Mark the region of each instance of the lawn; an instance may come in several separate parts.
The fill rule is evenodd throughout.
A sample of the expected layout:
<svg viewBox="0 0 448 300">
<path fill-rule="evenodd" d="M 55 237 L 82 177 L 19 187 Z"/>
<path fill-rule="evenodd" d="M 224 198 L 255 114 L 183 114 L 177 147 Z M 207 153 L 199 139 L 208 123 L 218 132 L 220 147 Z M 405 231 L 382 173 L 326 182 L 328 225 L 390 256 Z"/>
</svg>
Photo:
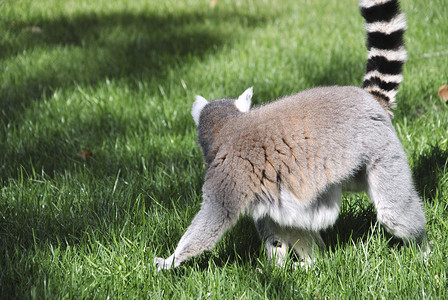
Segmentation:
<svg viewBox="0 0 448 300">
<path fill-rule="evenodd" d="M 317 256 L 316 261 L 310 268 L 273 267 L 267 260 L 251 220 L 243 218 L 214 248 L 173 271 L 157 272 L 152 266 L 153 257 L 170 254 L 199 208 L 204 167 L 190 110 L 196 94 L 212 99 L 237 96 L 250 86 L 254 86 L 254 103 L 258 105 L 304 89 L 320 85 L 361 85 L 366 57 L 364 25 L 355 0 L 324 1 L 226 0 L 157 1 L 153 0 L 112 1 L 102 0 L 3 0 L 0 6 L 0 298 L 40 299 L 83 298 L 217 299 L 364 298 L 405 299 L 448 298 L 448 106 L 436 95 L 439 87 L 448 83 L 448 7 L 445 0 L 402 0 L 402 7 L 408 18 L 408 29 L 405 38 L 409 55 L 393 121 L 410 162 L 417 188 L 423 200 L 432 252 L 426 260 L 413 248 L 405 248 L 376 223 L 374 208 L 365 194 L 346 194 L 337 224 L 323 234 L 329 250 Z"/>
</svg>

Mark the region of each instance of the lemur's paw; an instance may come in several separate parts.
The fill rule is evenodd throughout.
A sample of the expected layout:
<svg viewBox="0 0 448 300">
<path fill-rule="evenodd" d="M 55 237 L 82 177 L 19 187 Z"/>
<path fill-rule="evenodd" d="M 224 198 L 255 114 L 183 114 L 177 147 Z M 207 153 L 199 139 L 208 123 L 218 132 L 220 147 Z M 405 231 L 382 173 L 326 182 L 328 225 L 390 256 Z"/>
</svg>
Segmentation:
<svg viewBox="0 0 448 300">
<path fill-rule="evenodd" d="M 158 258 L 160 257 L 155 257 L 153 261 L 153 265 L 157 270 L 158 271 L 171 269 L 173 266 L 173 260 L 169 258 L 168 259 Z"/>
</svg>

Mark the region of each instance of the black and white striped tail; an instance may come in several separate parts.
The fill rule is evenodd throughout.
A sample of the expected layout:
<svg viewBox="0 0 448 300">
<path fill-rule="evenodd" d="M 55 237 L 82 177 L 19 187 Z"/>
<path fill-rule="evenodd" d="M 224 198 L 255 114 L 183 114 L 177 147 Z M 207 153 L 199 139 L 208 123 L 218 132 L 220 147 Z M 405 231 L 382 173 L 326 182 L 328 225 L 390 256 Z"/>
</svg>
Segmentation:
<svg viewBox="0 0 448 300">
<path fill-rule="evenodd" d="M 380 101 L 380 102 L 390 113 L 390 108 L 394 107 L 395 98 L 398 86 L 403 79 L 402 72 L 402 67 L 407 58 L 407 53 L 404 46 L 403 35 L 407 27 L 405 16 L 400 10 L 399 4 L 398 0 L 360 0 L 360 5 L 361 13 L 366 22 L 367 41 L 366 43 L 368 51 L 366 70 L 362 87 Z"/>
</svg>

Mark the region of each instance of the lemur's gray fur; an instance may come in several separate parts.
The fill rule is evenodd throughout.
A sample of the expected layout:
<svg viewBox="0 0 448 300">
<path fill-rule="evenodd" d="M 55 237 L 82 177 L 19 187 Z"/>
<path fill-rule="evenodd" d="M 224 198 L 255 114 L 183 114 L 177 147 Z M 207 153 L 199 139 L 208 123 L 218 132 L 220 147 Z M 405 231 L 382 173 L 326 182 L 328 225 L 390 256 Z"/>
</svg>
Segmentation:
<svg viewBox="0 0 448 300">
<path fill-rule="evenodd" d="M 288 96 L 263 106 L 251 109 L 252 87 L 236 99 L 221 99 L 210 102 L 198 95 L 192 109 L 192 115 L 197 125 L 198 141 L 202 149 L 206 167 L 202 206 L 180 241 L 174 253 L 167 259 L 155 258 L 154 263 L 159 270 L 178 266 L 188 259 L 212 248 L 225 232 L 244 214 L 252 215 L 269 256 L 275 263 L 282 265 L 290 247 L 305 260 L 310 259 L 313 245 L 325 247 L 319 231 L 333 225 L 337 219 L 343 190 L 366 190 L 376 209 L 378 221 L 392 234 L 404 240 L 426 247 L 425 219 L 421 201 L 414 188 L 408 161 L 390 119 L 389 109 L 395 100 L 396 89 L 401 80 L 401 69 L 406 57 L 402 39 L 406 24 L 404 16 L 400 11 L 397 0 L 361 0 L 360 5 L 362 14 L 366 20 L 368 56 L 367 68 L 362 89 L 355 87 L 319 87 Z"/>
</svg>

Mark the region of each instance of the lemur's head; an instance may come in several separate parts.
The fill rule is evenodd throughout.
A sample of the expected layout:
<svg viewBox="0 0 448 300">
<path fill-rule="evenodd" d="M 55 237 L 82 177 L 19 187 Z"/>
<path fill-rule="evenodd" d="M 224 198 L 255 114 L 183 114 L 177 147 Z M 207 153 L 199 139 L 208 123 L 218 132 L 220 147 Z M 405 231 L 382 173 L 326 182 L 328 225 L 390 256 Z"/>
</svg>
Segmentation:
<svg viewBox="0 0 448 300">
<path fill-rule="evenodd" d="M 232 118 L 249 111 L 253 92 L 253 87 L 250 87 L 240 95 L 237 99 L 227 98 L 220 99 L 209 102 L 203 96 L 196 96 L 196 99 L 192 107 L 191 113 L 197 127 L 198 137 L 198 141 L 202 149 L 206 163 L 208 164 L 214 157 L 216 153 L 210 150 L 212 145 L 225 122 Z"/>
<path fill-rule="evenodd" d="M 215 100 L 211 102 L 207 101 L 203 96 L 196 95 L 195 100 L 192 107 L 191 113 L 197 127 L 200 124 L 201 118 L 204 118 L 203 115 L 218 115 L 223 116 L 227 114 L 231 114 L 233 109 L 235 113 L 240 112 L 245 112 L 249 111 L 251 103 L 253 92 L 253 87 L 250 87 L 242 94 L 236 99 L 226 98 Z"/>
</svg>

